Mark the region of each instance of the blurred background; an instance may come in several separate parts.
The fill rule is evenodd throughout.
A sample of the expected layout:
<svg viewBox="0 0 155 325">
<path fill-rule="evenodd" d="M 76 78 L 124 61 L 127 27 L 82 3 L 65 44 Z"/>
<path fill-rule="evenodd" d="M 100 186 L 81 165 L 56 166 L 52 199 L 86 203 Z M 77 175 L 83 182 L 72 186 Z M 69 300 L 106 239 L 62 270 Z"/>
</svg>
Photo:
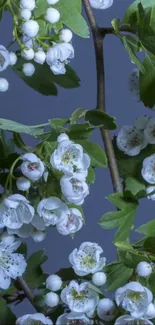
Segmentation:
<svg viewBox="0 0 155 325">
<path fill-rule="evenodd" d="M 96 105 L 96 76 L 94 52 L 92 38 L 86 40 L 76 36 L 73 39 L 73 45 L 75 49 L 75 57 L 71 63 L 81 80 L 81 87 L 76 89 L 66 90 L 59 87 L 59 92 L 57 97 L 49 96 L 44 96 L 38 93 L 25 84 L 9 67 L 2 75 L 8 79 L 10 87 L 8 92 L 0 94 L 0 118 L 11 119 L 26 124 L 37 124 L 46 123 L 48 119 L 55 118 L 61 118 L 70 116 L 73 111 L 78 108 L 93 109 Z M 51 274 L 63 267 L 70 267 L 68 256 L 74 248 L 79 246 L 83 241 L 90 241 L 99 243 L 104 250 L 104 254 L 109 262 L 115 259 L 115 249 L 112 242 L 114 231 L 105 231 L 98 225 L 98 221 L 104 213 L 113 208 L 111 204 L 104 198 L 113 191 L 108 169 L 96 169 L 96 180 L 95 184 L 91 186 L 90 195 L 85 199 L 84 209 L 86 220 L 86 224 L 81 231 L 76 234 L 74 240 L 69 236 L 62 236 L 54 228 L 49 231 L 45 241 L 39 244 L 34 243 L 32 239 L 28 240 L 29 254 L 44 248 L 48 256 L 48 260 L 44 265 L 44 271 Z M 136 117 L 144 114 L 153 116 L 154 112 L 144 107 L 142 103 L 138 103 L 132 96 L 128 88 L 128 77 L 134 66 L 131 62 L 119 39 L 112 35 L 107 35 L 104 41 L 105 61 L 106 83 L 106 104 L 108 113 L 116 117 L 118 129 L 125 124 L 132 124 Z M 130 0 L 114 0 L 114 4 L 111 8 L 104 10 L 94 10 L 97 21 L 100 26 L 109 26 L 113 18 L 122 18 L 127 8 L 134 1 Z M 155 203 L 144 199 L 140 204 L 136 221 L 136 226 L 154 218 L 155 214 Z M 12 38 L 12 25 L 11 16 L 6 13 L 0 25 L 0 44 L 7 46 Z M 15 314 L 20 315 L 33 312 L 33 308 L 29 303 L 24 302 L 19 306 L 15 308 Z M 103 146 L 99 131 L 95 131 L 92 140 Z M 138 237 L 138 234 L 133 232 L 132 236 L 135 241 Z M 33 140 L 28 138 L 29 144 L 33 146 Z"/>
</svg>

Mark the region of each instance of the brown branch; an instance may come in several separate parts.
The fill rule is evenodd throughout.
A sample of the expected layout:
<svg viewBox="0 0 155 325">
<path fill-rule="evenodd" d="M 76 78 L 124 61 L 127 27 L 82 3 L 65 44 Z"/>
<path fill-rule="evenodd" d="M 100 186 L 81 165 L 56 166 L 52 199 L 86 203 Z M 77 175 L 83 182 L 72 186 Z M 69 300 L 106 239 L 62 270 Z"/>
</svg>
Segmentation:
<svg viewBox="0 0 155 325">
<path fill-rule="evenodd" d="M 108 34 L 112 34 L 116 35 L 116 33 L 113 27 L 105 27 L 103 28 L 99 28 L 100 33 L 103 38 L 104 38 L 104 36 Z M 125 32 L 130 33 L 135 35 L 136 34 L 136 30 L 133 28 L 127 25 L 121 25 L 119 31 L 121 32 Z"/>
<path fill-rule="evenodd" d="M 97 24 L 94 17 L 89 1 L 90 0 L 83 0 L 83 2 L 88 19 L 90 26 L 92 31 L 94 44 L 96 61 L 97 79 L 97 109 L 102 111 L 104 112 L 106 111 L 105 104 L 105 80 L 104 63 L 103 42 L 103 36 L 100 31 L 100 29 Z M 116 192 L 121 192 L 122 190 L 122 185 L 121 183 L 118 169 L 113 146 L 112 141 L 110 135 L 108 131 L 101 128 L 101 133 L 105 148 L 106 153 L 108 160 L 108 164 L 110 172 L 114 190 Z"/>
<path fill-rule="evenodd" d="M 17 280 L 17 281 L 19 284 L 21 288 L 25 294 L 25 297 L 27 297 L 29 301 L 33 304 L 34 296 L 31 290 L 24 279 L 22 277 L 18 277 Z"/>
</svg>

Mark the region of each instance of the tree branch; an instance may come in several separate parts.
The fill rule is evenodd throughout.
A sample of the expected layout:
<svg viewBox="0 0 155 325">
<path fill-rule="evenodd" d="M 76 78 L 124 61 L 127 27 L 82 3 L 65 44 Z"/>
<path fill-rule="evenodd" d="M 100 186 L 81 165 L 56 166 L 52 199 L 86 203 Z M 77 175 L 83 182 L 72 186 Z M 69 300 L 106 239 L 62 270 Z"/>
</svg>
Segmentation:
<svg viewBox="0 0 155 325">
<path fill-rule="evenodd" d="M 104 38 L 104 36 L 108 34 L 112 34 L 116 35 L 116 33 L 113 27 L 106 27 L 102 28 L 103 27 L 99 28 L 100 33 L 103 38 Z M 136 30 L 133 28 L 127 25 L 121 25 L 119 31 L 121 32 L 125 32 L 130 33 L 135 35 L 136 34 Z"/>
<path fill-rule="evenodd" d="M 34 296 L 31 290 L 24 279 L 22 277 L 18 277 L 17 280 L 17 281 L 19 284 L 21 288 L 25 294 L 25 295 L 32 304 L 33 304 Z"/>
<path fill-rule="evenodd" d="M 97 109 L 105 112 L 106 111 L 105 104 L 105 80 L 104 63 L 103 42 L 103 35 L 101 34 L 100 29 L 98 26 L 96 22 L 90 5 L 89 0 L 83 0 L 83 2 L 88 19 L 92 32 L 93 36 L 95 52 L 96 59 L 97 79 Z M 106 153 L 108 160 L 108 164 L 111 176 L 113 187 L 115 192 L 121 192 L 122 190 L 122 185 L 120 179 L 118 168 L 113 146 L 112 141 L 110 135 L 108 131 L 101 128 L 101 133 L 105 148 Z"/>
</svg>

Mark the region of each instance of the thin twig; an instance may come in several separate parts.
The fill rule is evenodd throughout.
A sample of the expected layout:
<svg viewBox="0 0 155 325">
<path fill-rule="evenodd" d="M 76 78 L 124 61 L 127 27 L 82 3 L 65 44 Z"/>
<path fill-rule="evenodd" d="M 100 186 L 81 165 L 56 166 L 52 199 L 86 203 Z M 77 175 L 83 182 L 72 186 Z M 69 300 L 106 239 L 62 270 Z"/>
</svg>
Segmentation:
<svg viewBox="0 0 155 325">
<path fill-rule="evenodd" d="M 102 37 L 103 37 L 108 34 L 112 34 L 116 35 L 116 33 L 113 27 L 106 27 L 102 28 L 99 28 L 100 33 Z M 127 25 L 121 25 L 119 29 L 120 32 L 125 32 L 130 33 L 135 35 L 136 33 L 135 29 Z"/>
<path fill-rule="evenodd" d="M 100 29 L 97 24 L 95 19 L 90 5 L 89 0 L 83 0 L 83 2 L 88 19 L 92 32 L 93 36 L 95 51 L 96 60 L 97 78 L 97 106 L 96 108 L 100 110 L 105 112 L 106 111 L 105 104 L 105 82 L 104 63 L 103 42 L 103 36 L 100 31 Z M 122 190 L 122 185 L 121 183 L 118 169 L 113 146 L 112 141 L 110 135 L 108 131 L 101 128 L 101 133 L 105 148 L 106 154 L 108 159 L 108 163 L 112 181 L 113 187 L 115 192 L 121 192 Z"/>
<path fill-rule="evenodd" d="M 22 277 L 18 277 L 17 280 L 21 288 L 25 294 L 25 295 L 32 304 L 33 304 L 34 296 L 31 290 L 24 279 Z"/>
</svg>

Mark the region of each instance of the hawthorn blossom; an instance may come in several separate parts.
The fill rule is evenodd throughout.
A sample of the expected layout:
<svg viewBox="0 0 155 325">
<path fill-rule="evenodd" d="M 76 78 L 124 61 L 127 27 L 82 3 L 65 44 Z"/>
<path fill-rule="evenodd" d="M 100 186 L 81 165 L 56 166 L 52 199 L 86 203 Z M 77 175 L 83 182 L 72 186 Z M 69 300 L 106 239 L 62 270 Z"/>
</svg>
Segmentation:
<svg viewBox="0 0 155 325">
<path fill-rule="evenodd" d="M 57 231 L 62 235 L 66 235 L 73 234 L 80 230 L 81 229 L 83 225 L 83 221 L 81 212 L 77 209 L 75 208 L 71 208 L 73 209 L 69 209 L 68 213 L 61 221 L 56 224 Z"/>
<path fill-rule="evenodd" d="M 106 9 L 112 6 L 113 2 L 113 0 L 89 0 L 91 7 L 95 8 L 96 9 Z"/>
<path fill-rule="evenodd" d="M 65 203 L 62 202 L 59 198 L 55 197 L 51 197 L 41 200 L 37 207 L 37 211 L 40 217 L 42 217 L 45 223 L 45 226 L 55 225 L 59 222 L 64 219 L 69 212 L 69 210 Z"/>
<path fill-rule="evenodd" d="M 149 118 L 149 120 L 144 131 L 144 135 L 146 139 L 149 144 L 155 144 L 155 118 Z"/>
<path fill-rule="evenodd" d="M 96 243 L 88 242 L 84 242 L 80 245 L 79 249 L 75 248 L 69 256 L 69 260 L 72 265 L 73 268 L 75 273 L 80 276 L 84 276 L 91 273 L 92 274 L 96 273 L 98 271 L 102 270 L 105 265 L 106 261 L 106 257 L 100 257 L 100 256 L 103 252 L 102 248 L 97 244 Z"/>
<path fill-rule="evenodd" d="M 81 172 L 81 175 L 73 176 L 70 177 L 65 175 L 60 180 L 61 191 L 67 200 L 69 202 L 78 205 L 82 205 L 84 201 L 84 199 L 89 193 L 89 189 L 88 185 L 85 181 L 85 173 L 83 176 Z"/>
<path fill-rule="evenodd" d="M 11 281 L 11 278 L 15 279 L 23 274 L 25 271 L 27 264 L 22 254 L 14 253 L 15 250 L 20 246 L 21 242 L 19 241 L 15 241 L 9 245 L 6 240 L 0 242 L 0 288 L 3 289 L 8 289 L 10 285 Z"/>
<path fill-rule="evenodd" d="M 89 282 L 83 282 L 83 283 L 79 285 L 77 282 L 78 281 L 72 281 L 62 290 L 61 295 L 61 300 L 69 307 L 71 311 L 79 313 L 84 313 L 90 311 L 96 307 L 99 300 L 99 297 L 97 293 L 91 289 L 89 287 Z"/>
<path fill-rule="evenodd" d="M 55 44 L 47 51 L 46 60 L 47 63 L 50 67 L 54 74 L 63 74 L 66 72 L 65 65 L 66 64 L 70 62 L 67 60 L 74 58 L 74 50 L 73 46 L 69 43 L 64 42 L 60 42 Z"/>
<path fill-rule="evenodd" d="M 29 179 L 33 181 L 35 181 L 39 180 L 42 176 L 44 172 L 45 168 L 44 164 L 43 163 L 35 154 L 31 153 L 27 153 L 22 156 L 23 163 L 21 165 L 21 170 L 23 174 L 24 175 Z"/>
<path fill-rule="evenodd" d="M 69 312 L 71 313 L 65 313 L 60 316 L 57 318 L 56 325 L 66 325 L 73 324 L 75 323 L 76 325 L 76 321 L 79 325 L 92 325 L 93 323 L 93 321 L 91 320 L 83 313 Z"/>
<path fill-rule="evenodd" d="M 155 186 L 148 186 L 146 189 L 147 197 L 148 199 L 155 200 Z M 151 194 L 152 193 L 154 194 Z"/>
<path fill-rule="evenodd" d="M 136 318 L 140 318 L 143 317 L 146 311 L 148 306 L 152 301 L 153 297 L 152 293 L 149 289 L 137 282 L 129 282 L 129 283 L 122 287 L 118 289 L 117 290 L 115 294 L 115 298 L 117 305 L 121 307 L 132 314 L 130 315 Z"/>
<path fill-rule="evenodd" d="M 119 132 L 116 140 L 117 142 L 117 147 L 122 151 L 129 156 L 135 156 L 139 154 L 142 149 L 146 147 L 148 143 L 144 136 L 144 134 L 142 131 L 138 130 L 133 126 L 128 125 L 124 125 Z"/>
<path fill-rule="evenodd" d="M 109 321 L 113 320 L 116 316 L 116 307 L 113 301 L 107 298 L 102 298 L 104 299 L 100 299 L 97 306 L 97 314 L 99 318 L 105 321 Z"/>
<path fill-rule="evenodd" d="M 41 313 L 37 313 L 33 314 L 27 314 L 17 319 L 16 324 L 17 325 L 53 325 L 53 322 L 47 317 L 46 317 Z"/>
<path fill-rule="evenodd" d="M 144 317 L 136 319 L 133 317 L 129 315 L 123 315 L 125 316 L 121 316 L 118 318 L 117 319 L 114 324 L 115 325 L 153 325 L 153 323 L 149 320 L 145 318 L 146 319 L 142 318 Z"/>
<path fill-rule="evenodd" d="M 149 121 L 150 117 L 149 117 L 145 115 L 146 116 L 139 116 L 136 120 L 134 124 L 134 126 L 135 126 L 137 130 L 144 131 Z"/>
<path fill-rule="evenodd" d="M 155 154 L 152 154 L 152 155 L 144 159 L 143 162 L 141 173 L 144 180 L 149 183 L 151 184 L 155 184 Z"/>
<path fill-rule="evenodd" d="M 10 60 L 9 53 L 7 49 L 2 45 L 0 45 L 0 72 L 4 71 L 9 66 Z"/>
<path fill-rule="evenodd" d="M 9 198 L 4 199 L 0 205 L 0 228 L 7 227 L 11 229 L 18 229 L 24 224 L 28 224 L 32 221 L 34 214 L 34 208 L 30 205 L 28 200 L 22 195 L 18 194 L 14 194 L 8 197 Z"/>
</svg>

